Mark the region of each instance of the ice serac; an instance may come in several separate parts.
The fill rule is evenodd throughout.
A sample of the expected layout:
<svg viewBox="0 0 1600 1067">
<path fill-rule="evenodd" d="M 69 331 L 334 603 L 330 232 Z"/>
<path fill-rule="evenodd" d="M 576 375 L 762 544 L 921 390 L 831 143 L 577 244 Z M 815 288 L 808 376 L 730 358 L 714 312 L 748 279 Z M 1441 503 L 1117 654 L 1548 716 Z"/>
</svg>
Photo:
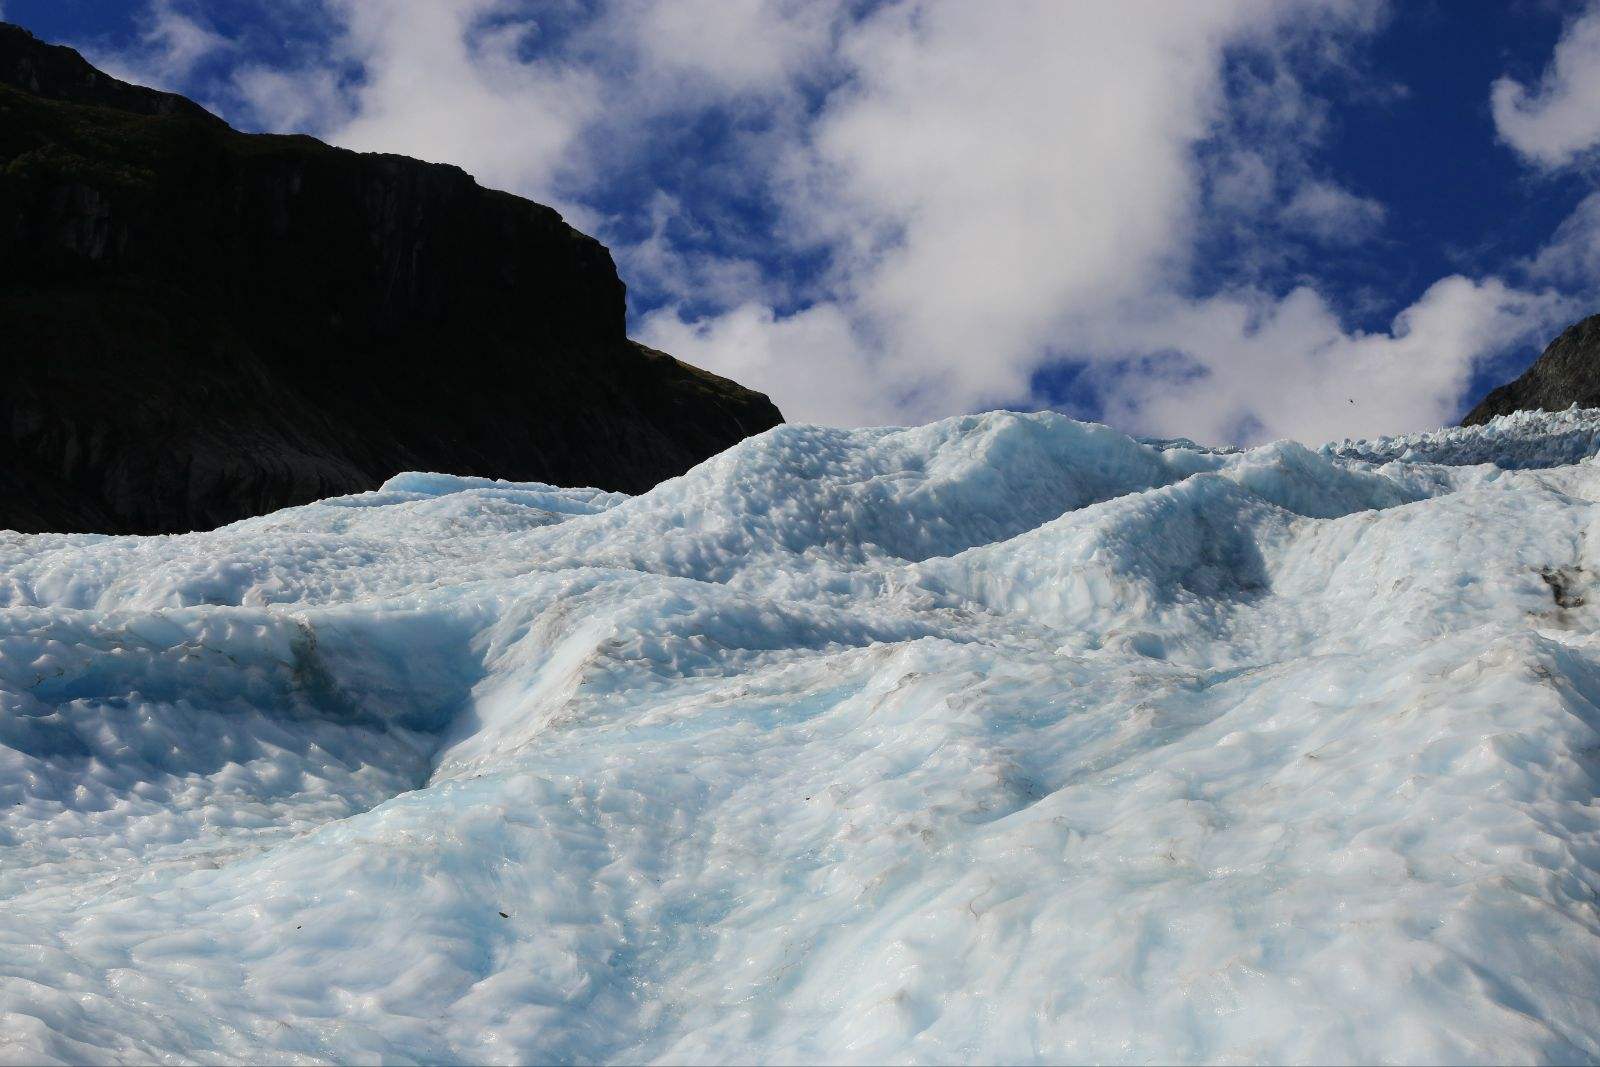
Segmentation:
<svg viewBox="0 0 1600 1067">
<path fill-rule="evenodd" d="M 1462 425 L 1479 425 L 1495 417 L 1523 410 L 1561 411 L 1574 405 L 1580 408 L 1600 408 L 1600 315 L 1594 315 L 1571 325 L 1550 343 L 1539 358 L 1518 378 L 1491 391 L 1463 420 Z"/>
<path fill-rule="evenodd" d="M 0 23 L 0 529 L 151 533 L 205 528 L 327 496 L 370 489 L 400 471 L 421 469 L 640 492 L 782 419 L 766 397 L 626 339 L 623 289 L 608 251 L 546 207 L 482 187 L 456 167 L 332 148 L 308 137 L 240 134 L 189 100 L 121 82 L 15 26 Z"/>
<path fill-rule="evenodd" d="M 527 1063 L 1595 1062 L 1600 1059 L 1600 558 L 1600 412 L 1574 410 L 1380 440 L 1213 451 L 1187 442 L 1147 442 L 1050 414 L 989 413 L 900 430 L 777 426 L 638 496 L 429 472 L 189 536 L 0 536 L 0 1062 Z"/>
</svg>

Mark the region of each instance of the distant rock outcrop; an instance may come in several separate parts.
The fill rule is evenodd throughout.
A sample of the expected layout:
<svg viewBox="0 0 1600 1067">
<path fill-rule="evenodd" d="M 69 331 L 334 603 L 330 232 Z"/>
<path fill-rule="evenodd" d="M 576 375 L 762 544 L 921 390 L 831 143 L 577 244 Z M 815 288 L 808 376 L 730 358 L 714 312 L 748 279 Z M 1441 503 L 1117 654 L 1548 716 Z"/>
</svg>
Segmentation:
<svg viewBox="0 0 1600 1067">
<path fill-rule="evenodd" d="M 205 528 L 320 497 L 371 488 L 400 470 L 419 469 L 639 492 L 782 420 L 768 398 L 626 339 L 623 289 L 608 251 L 548 208 L 480 185 L 456 167 L 337 149 L 308 137 L 240 134 L 190 100 L 119 82 L 74 53 L 0 22 L 0 528 L 151 533 Z"/>
<path fill-rule="evenodd" d="M 1520 410 L 1561 411 L 1575 404 L 1581 408 L 1600 408 L 1600 315 L 1594 315 L 1570 326 L 1548 345 L 1540 357 L 1517 379 L 1493 390 L 1464 418 L 1462 425 L 1482 424 L 1495 417 Z"/>
</svg>

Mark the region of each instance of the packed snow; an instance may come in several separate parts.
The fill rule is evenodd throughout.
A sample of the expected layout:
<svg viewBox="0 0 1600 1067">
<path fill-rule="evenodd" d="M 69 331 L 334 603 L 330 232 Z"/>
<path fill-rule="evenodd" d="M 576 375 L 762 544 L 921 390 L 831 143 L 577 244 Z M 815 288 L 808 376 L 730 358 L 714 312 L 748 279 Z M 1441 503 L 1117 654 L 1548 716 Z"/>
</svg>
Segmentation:
<svg viewBox="0 0 1600 1067">
<path fill-rule="evenodd" d="M 776 428 L 641 496 L 410 473 L 382 487 L 187 536 L 0 535 L 0 1060 L 15 1062 L 1564 1062 L 1600 1060 L 1600 656 L 1590 541 L 1600 519 L 1600 412 L 1569 412 L 1315 450 L 1288 441 L 1245 451 L 1136 439 L 1054 415 L 989 413 L 908 429 Z"/>
</svg>

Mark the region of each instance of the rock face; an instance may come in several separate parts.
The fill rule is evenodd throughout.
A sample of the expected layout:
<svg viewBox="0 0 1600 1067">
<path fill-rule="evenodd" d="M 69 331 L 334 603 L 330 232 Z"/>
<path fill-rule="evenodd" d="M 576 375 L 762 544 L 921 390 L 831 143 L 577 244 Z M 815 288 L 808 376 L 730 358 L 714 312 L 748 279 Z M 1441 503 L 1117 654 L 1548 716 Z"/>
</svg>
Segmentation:
<svg viewBox="0 0 1600 1067">
<path fill-rule="evenodd" d="M 72 50 L 44 44 L 19 28 L 0 26 L 0 528 L 150 533 L 206 528 L 316 498 L 371 488 L 399 470 L 418 469 L 639 492 L 782 420 L 768 398 L 626 339 L 623 285 L 607 250 L 546 207 L 482 187 L 456 167 L 336 149 L 308 137 L 241 134 L 185 98 L 128 85 L 97 71 Z"/>
<path fill-rule="evenodd" d="M 1463 420 L 1462 425 L 1481 424 L 1497 416 L 1520 410 L 1561 411 L 1576 403 L 1581 408 L 1600 408 L 1600 315 L 1594 315 L 1568 327 L 1519 378 L 1490 392 Z"/>
</svg>

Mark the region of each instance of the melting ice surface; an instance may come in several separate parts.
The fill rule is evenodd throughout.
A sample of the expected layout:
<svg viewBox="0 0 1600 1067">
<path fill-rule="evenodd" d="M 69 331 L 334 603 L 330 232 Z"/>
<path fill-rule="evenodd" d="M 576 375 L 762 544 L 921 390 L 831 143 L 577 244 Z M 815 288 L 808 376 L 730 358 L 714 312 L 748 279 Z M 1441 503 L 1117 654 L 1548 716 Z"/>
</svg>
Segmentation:
<svg viewBox="0 0 1600 1067">
<path fill-rule="evenodd" d="M 1593 537 L 1600 515 L 1600 412 L 1570 412 L 1313 451 L 1291 443 L 1227 452 L 1133 438 L 1052 415 L 985 414 L 909 429 L 776 428 L 639 497 L 413 473 L 363 493 L 181 537 L 0 536 L 0 1059 L 29 1062 L 1576 1061 L 1600 1059 L 1600 659 Z"/>
</svg>

